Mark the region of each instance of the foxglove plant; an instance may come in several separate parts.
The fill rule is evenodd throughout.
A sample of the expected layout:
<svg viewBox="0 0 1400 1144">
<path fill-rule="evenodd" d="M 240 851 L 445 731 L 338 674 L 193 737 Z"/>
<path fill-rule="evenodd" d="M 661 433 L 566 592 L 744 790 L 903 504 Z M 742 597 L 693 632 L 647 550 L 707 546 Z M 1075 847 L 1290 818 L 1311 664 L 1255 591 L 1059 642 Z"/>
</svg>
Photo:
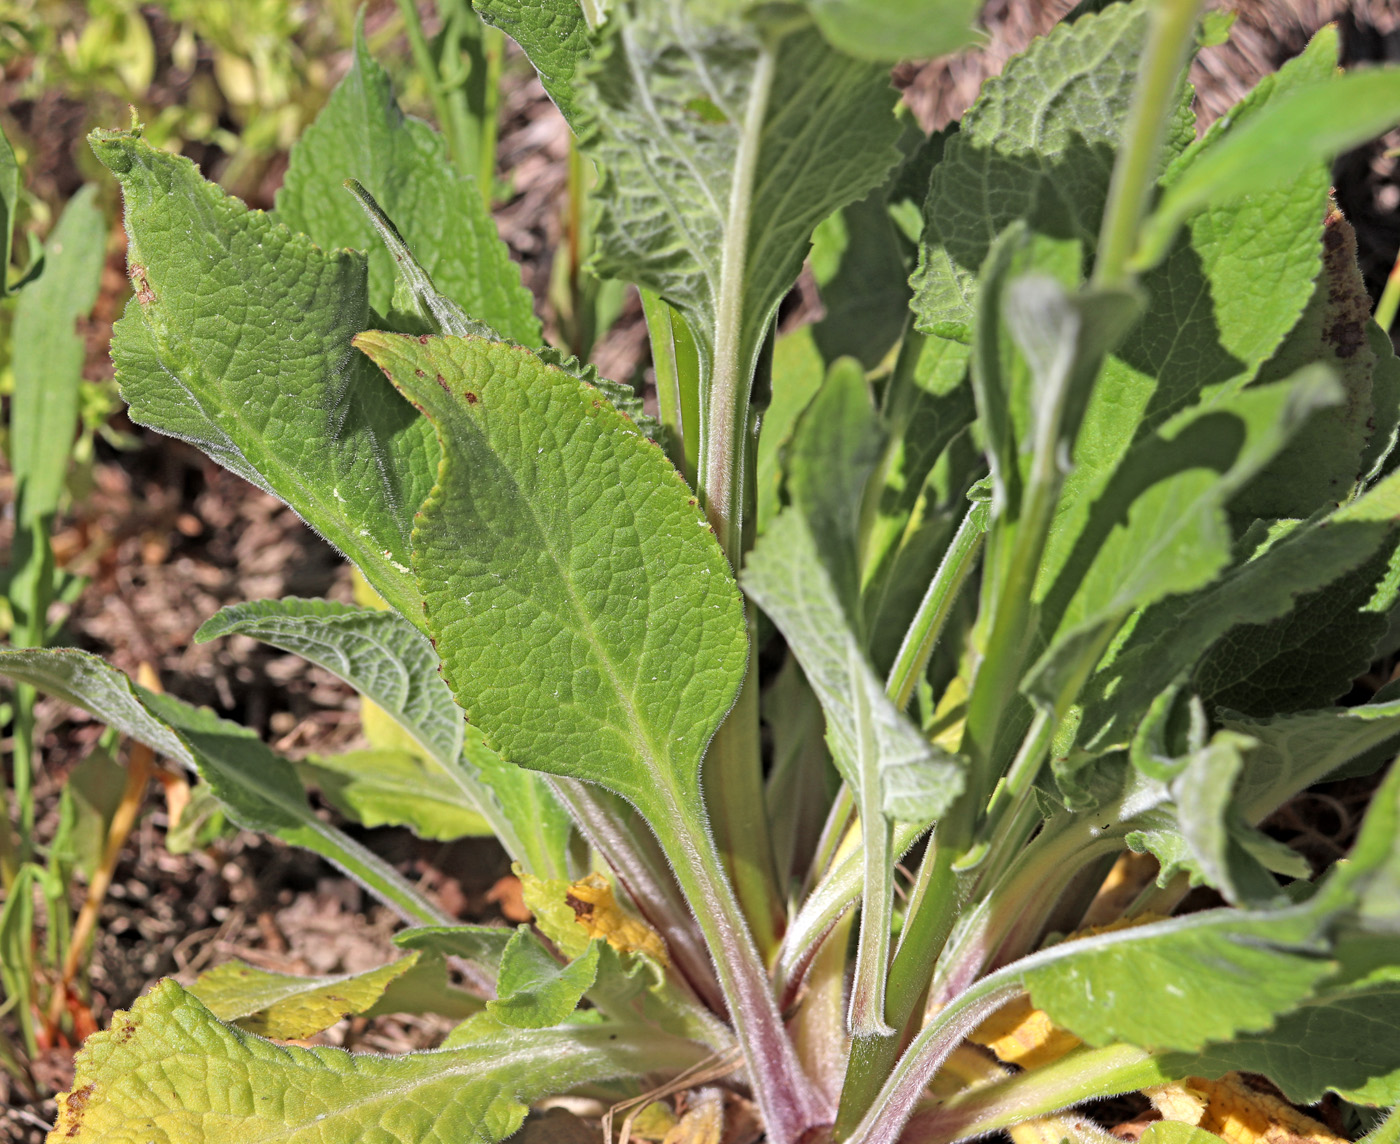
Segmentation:
<svg viewBox="0 0 1400 1144">
<path fill-rule="evenodd" d="M 1365 1111 L 1400 1102 L 1400 1037 L 1355 1038 L 1361 1015 L 1389 1031 L 1400 1017 L 1400 776 L 1382 781 L 1348 861 L 1318 875 L 1259 823 L 1320 779 L 1376 771 L 1400 733 L 1400 695 L 1330 707 L 1370 663 L 1399 649 L 1400 369 L 1360 287 L 1351 230 L 1329 205 L 1327 158 L 1400 120 L 1400 72 L 1338 73 L 1330 29 L 1197 140 L 1184 68 L 1198 32 L 1195 2 L 1086 3 L 991 81 L 958 127 L 927 138 L 896 111 L 889 61 L 950 51 L 968 39 L 969 1 L 477 0 L 479 14 L 519 42 L 597 171 L 594 272 L 642 290 L 656 369 L 659 417 L 628 388 L 549 348 L 474 184 L 453 171 L 437 134 L 403 115 L 361 42 L 352 70 L 295 150 L 273 214 L 251 211 L 133 132 L 96 131 L 91 145 L 124 189 L 134 293 L 112 351 L 132 419 L 184 439 L 291 505 L 358 568 L 384 608 L 287 599 L 224 608 L 198 636 L 252 635 L 333 670 L 363 694 L 375 749 L 295 767 L 238 726 L 139 686 L 79 651 L 4 651 L 0 671 L 77 704 L 198 773 L 235 821 L 321 853 L 411 921 L 392 966 L 353 978 L 289 980 L 234 964 L 184 988 L 164 981 L 84 1048 L 54 1139 L 500 1141 L 542 1097 L 581 1091 L 606 1104 L 719 1081 L 751 1092 L 771 1142 L 948 1143 L 1046 1118 L 1093 1098 L 1242 1070 L 1264 1074 L 1296 1103 L 1332 1093 Z M 404 823 L 433 838 L 491 831 L 520 865 L 535 927 L 459 926 L 389 866 L 313 810 L 307 783 L 361 823 Z M 385 1058 L 270 1043 L 310 1035 L 343 1015 L 425 1009 L 463 1018 L 439 1050 Z M 1015 1074 L 969 1046 L 1018 1011 L 1056 1029 L 1061 1049 Z M 778 333 L 777 311 L 807 258 L 826 311 L 814 325 Z M 1117 901 L 1096 893 L 1112 865 L 1131 852 L 1156 856 L 1158 880 Z M 1172 916 L 1193 884 L 1218 891 L 1220 907 Z M 1059 1115 L 1051 1134 L 1092 1139 L 1091 1125 Z M 895 892 L 899 860 L 915 871 L 906 901 Z"/>
</svg>

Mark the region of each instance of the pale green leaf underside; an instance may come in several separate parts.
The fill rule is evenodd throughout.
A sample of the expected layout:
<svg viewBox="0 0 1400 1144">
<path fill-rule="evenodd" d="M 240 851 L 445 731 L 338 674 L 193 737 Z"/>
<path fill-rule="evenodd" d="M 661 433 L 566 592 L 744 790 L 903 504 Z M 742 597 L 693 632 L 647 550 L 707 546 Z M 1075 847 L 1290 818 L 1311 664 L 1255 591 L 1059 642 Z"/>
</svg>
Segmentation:
<svg viewBox="0 0 1400 1144">
<path fill-rule="evenodd" d="M 479 812 L 477 799 L 467 797 L 462 784 L 453 781 L 439 764 L 411 751 L 388 747 L 349 751 L 333 756 L 313 756 L 295 765 L 306 783 L 313 787 L 344 816 L 368 828 L 384 825 L 406 826 L 420 838 L 447 841 L 467 836 L 483 836 L 495 834 L 492 823 Z M 485 790 L 477 789 L 482 802 L 489 796 Z"/>
<path fill-rule="evenodd" d="M 926 741 L 886 695 L 884 685 L 871 668 L 849 624 L 837 590 L 818 553 L 818 546 L 809 528 L 793 508 L 780 513 L 749 557 L 742 581 L 746 591 L 782 631 L 821 702 L 837 767 L 854 792 L 862 788 L 861 768 L 868 764 L 879 774 L 880 806 L 869 808 L 906 821 L 930 821 L 938 817 L 962 789 L 963 773 L 955 758 Z M 863 745 L 862 724 L 868 725 L 871 740 Z M 859 717 L 863 705 L 867 719 Z"/>
<path fill-rule="evenodd" d="M 537 874 L 561 870 L 571 821 L 541 779 L 504 762 L 481 742 L 481 733 L 469 726 L 438 671 L 439 657 L 427 639 L 396 612 L 367 609 L 328 601 L 291 599 L 230 605 L 206 622 L 195 636 L 201 641 L 241 633 L 285 649 L 329 669 L 389 714 L 417 743 L 430 763 L 418 764 L 386 758 L 384 767 L 371 768 L 372 759 L 313 760 L 335 788 L 331 796 L 345 799 L 366 826 L 388 821 L 413 825 L 423 837 L 448 838 L 482 831 L 462 816 L 484 816 L 510 853 Z M 427 803 L 445 804 L 446 816 Z"/>
<path fill-rule="evenodd" d="M 73 1092 L 63 1099 L 56 1132 L 77 1144 L 240 1144 L 263 1139 L 308 1144 L 496 1144 L 520 1128 L 528 1102 L 589 1082 L 638 1073 L 687 1067 L 703 1057 L 705 1050 L 670 1037 L 618 1036 L 615 1027 L 600 1023 L 542 1031 L 514 1031 L 495 1025 L 491 1035 L 458 1048 L 396 1056 L 354 1055 L 335 1049 L 282 1047 L 222 1024 L 190 994 L 168 979 L 114 1020 L 109 1031 L 90 1037 L 79 1057 Z"/>
<path fill-rule="evenodd" d="M 364 257 L 344 250 L 329 254 L 204 181 L 190 161 L 150 147 L 132 134 L 99 131 L 92 138 L 94 149 L 123 185 L 135 295 L 114 333 L 113 356 L 120 385 L 134 420 L 195 444 L 228 468 L 281 498 L 358 565 L 381 595 L 411 619 L 422 613 L 408 566 L 408 539 L 413 513 L 430 489 L 437 449 L 430 428 L 354 350 L 349 341 L 368 324 Z"/>
<path fill-rule="evenodd" d="M 200 773 L 235 820 L 245 828 L 270 833 L 290 843 L 309 849 L 337 865 L 408 916 L 425 921 L 440 920 L 440 912 L 412 889 L 388 864 L 317 816 L 290 764 L 263 745 L 253 732 L 171 697 L 146 691 L 94 655 L 68 650 L 0 651 L 0 673 L 87 710 L 109 726 Z"/>
<path fill-rule="evenodd" d="M 448 688 L 437 674 L 438 656 L 426 638 L 397 612 L 371 609 L 320 599 L 289 598 L 236 604 L 221 609 L 195 633 L 197 643 L 239 633 L 281 648 L 330 670 L 391 715 L 428 755 L 448 767 L 454 764 L 462 750 L 465 721 Z"/>
<path fill-rule="evenodd" d="M 1001 76 L 988 80 L 935 169 L 925 208 L 925 231 L 916 274 L 913 307 L 919 329 L 965 340 L 970 334 L 976 277 L 995 237 L 1013 220 L 1026 218 L 1035 232 L 1059 238 L 1076 238 L 1092 249 L 1098 233 L 1114 157 L 1131 99 L 1150 15 L 1146 6 L 1123 4 L 1058 27 L 1010 62 Z M 1169 154 L 1182 148 L 1193 137 L 1188 92 L 1183 90 L 1172 110 L 1168 142 Z"/>
<path fill-rule="evenodd" d="M 693 11 L 684 0 L 663 0 L 613 13 L 577 98 L 582 146 L 599 166 L 598 273 L 630 280 L 660 294 L 686 316 L 706 364 L 715 360 L 718 337 L 736 337 L 736 363 L 746 379 L 774 309 L 796 277 L 816 224 L 876 186 L 899 156 L 893 145 L 899 133 L 886 69 L 834 52 L 813 27 L 757 31 L 738 24 L 724 26 Z"/>
<path fill-rule="evenodd" d="M 509 338 L 534 346 L 541 338 L 531 296 L 485 208 L 478 184 L 453 168 L 442 136 L 428 124 L 401 114 L 388 75 L 371 56 L 362 36 L 357 37 L 352 66 L 316 119 L 293 146 L 284 182 L 276 198 L 277 217 L 327 250 L 348 247 L 369 253 L 369 303 L 381 314 L 388 313 L 396 276 L 394 263 L 362 209 L 342 185 L 350 177 L 359 181 L 393 220 L 437 286 L 472 317 Z"/>
<path fill-rule="evenodd" d="M 438 483 L 419 515 L 414 535 L 414 566 L 426 599 L 427 620 L 444 660 L 443 672 L 470 718 L 507 762 L 600 783 L 646 808 L 655 808 L 662 786 L 675 793 L 698 791 L 698 764 L 707 742 L 731 703 L 745 669 L 746 643 L 741 598 L 696 502 L 660 449 L 610 406 L 599 392 L 520 348 L 473 339 L 411 338 L 373 332 L 357 342 L 437 426 L 444 450 Z"/>
</svg>

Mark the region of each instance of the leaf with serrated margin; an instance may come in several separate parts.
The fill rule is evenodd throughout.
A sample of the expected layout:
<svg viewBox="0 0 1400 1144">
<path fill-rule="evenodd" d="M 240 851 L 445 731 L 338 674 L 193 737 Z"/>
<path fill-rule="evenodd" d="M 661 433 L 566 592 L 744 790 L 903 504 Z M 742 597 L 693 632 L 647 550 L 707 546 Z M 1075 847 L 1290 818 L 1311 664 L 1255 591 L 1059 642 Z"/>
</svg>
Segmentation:
<svg viewBox="0 0 1400 1144">
<path fill-rule="evenodd" d="M 497 999 L 487 1003 L 487 1012 L 500 1023 L 518 1028 L 547 1028 L 560 1024 L 575 1010 L 585 994 L 593 985 L 597 975 L 601 941 L 590 942 L 585 953 L 563 965 L 547 951 L 528 926 L 520 926 L 503 951 L 497 985 Z"/>
<path fill-rule="evenodd" d="M 576 76 L 582 61 L 586 59 L 590 44 L 588 25 L 578 0 L 474 0 L 473 7 L 482 20 L 510 36 L 522 48 L 539 75 L 543 87 L 570 125 L 577 131 L 579 114 L 575 93 Z"/>
<path fill-rule="evenodd" d="M 1075 562 L 1084 533 L 1122 458 L 1135 443 L 1193 405 L 1205 409 L 1248 384 L 1280 345 L 1312 295 L 1322 249 L 1318 240 L 1329 182 L 1328 170 L 1319 164 L 1294 182 L 1230 207 L 1203 211 L 1194 217 L 1164 263 L 1140 279 L 1149 304 L 1140 321 L 1108 359 L 1093 392 L 1077 440 L 1056 523 L 1047 545 L 1039 580 L 1042 593 L 1056 578 L 1077 585 L 1086 570 Z M 1305 52 L 1259 85 L 1230 114 L 1249 118 L 1280 92 L 1315 80 L 1336 67 L 1336 35 L 1321 33 Z M 1217 123 L 1198 146 L 1208 146 Z M 1049 623 L 1059 623 L 1050 607 Z"/>
<path fill-rule="evenodd" d="M 1260 821 L 1297 793 L 1319 782 L 1354 759 L 1400 736 L 1400 701 L 1291 713 L 1260 720 L 1226 710 L 1218 714 L 1225 729 L 1249 736 L 1259 745 L 1247 755 L 1236 789 L 1236 801 L 1250 822 Z"/>
<path fill-rule="evenodd" d="M 276 198 L 277 218 L 327 250 L 347 247 L 368 252 L 370 305 L 381 314 L 389 311 L 396 277 L 395 264 L 363 211 L 343 186 L 346 179 L 357 179 L 395 222 L 441 291 L 471 315 L 504 336 L 528 344 L 538 344 L 541 337 L 531 298 L 485 206 L 477 182 L 454 169 L 442 136 L 426 123 L 403 115 L 395 100 L 389 76 L 370 55 L 361 30 L 357 31 L 351 69 L 333 92 L 322 111 L 290 150 L 288 170 Z"/>
<path fill-rule="evenodd" d="M 879 185 L 900 155 L 887 69 L 847 57 L 829 47 L 815 28 L 789 12 L 756 11 L 722 24 L 707 7 L 679 0 L 614 5 L 578 95 L 580 145 L 599 167 L 596 269 L 601 276 L 627 279 L 661 295 L 684 315 L 697 342 L 704 381 L 746 388 L 775 309 L 797 276 L 814 227 L 833 212 Z"/>
<path fill-rule="evenodd" d="M 194 443 L 223 465 L 290 504 L 308 523 L 357 564 L 382 597 L 411 619 L 421 615 L 421 602 L 407 565 L 412 514 L 430 490 L 437 452 L 431 429 L 353 349 L 349 340 L 368 324 L 364 256 L 345 251 L 329 254 L 201 179 L 191 161 L 153 148 L 130 133 L 97 132 L 90 138 L 95 152 L 123 184 L 131 273 L 137 292 L 114 331 L 112 351 L 119 384 L 135 421 Z"/>
<path fill-rule="evenodd" d="M 695 501 L 661 451 L 591 388 L 520 348 L 477 340 L 368 333 L 357 342 L 437 425 L 445 450 L 437 486 L 418 514 L 414 559 L 447 679 L 468 715 L 507 762 L 599 783 L 652 812 L 666 796 L 697 797 L 699 759 L 745 674 L 746 642 L 740 596 Z"/>
<path fill-rule="evenodd" d="M 1270 1030 L 1239 1036 L 1233 1042 L 1209 1047 L 1198 1055 L 1169 1054 L 1159 1060 L 1161 1070 L 1168 1077 L 1217 1076 L 1233 1070 L 1266 1075 L 1292 1103 L 1303 1105 L 1319 1102 L 1329 1090 L 1354 1103 L 1385 1107 L 1400 1102 L 1400 1040 L 1394 1033 L 1400 1026 L 1400 982 L 1387 982 L 1362 989 L 1325 995 L 1283 1015 Z"/>
<path fill-rule="evenodd" d="M 331 671 L 389 714 L 431 760 L 418 799 L 436 799 L 444 781 L 457 789 L 457 802 L 485 817 L 511 854 L 537 873 L 563 874 L 571 822 L 542 780 L 505 763 L 480 741 L 480 734 L 465 725 L 465 717 L 438 672 L 438 654 L 423 635 L 395 611 L 367 609 L 324 600 L 288 598 L 227 606 L 204 623 L 196 634 L 198 642 L 235 634 L 250 636 L 296 654 Z M 414 799 L 410 772 L 399 774 L 401 794 Z M 324 759 L 316 765 L 344 774 L 348 768 Z M 436 828 L 426 836 L 443 837 Z"/>
<path fill-rule="evenodd" d="M 235 960 L 200 975 L 189 991 L 221 1021 L 234 1022 L 251 1033 L 278 1039 L 298 1039 L 312 1036 L 347 1016 L 365 1013 L 378 1002 L 391 982 L 413 968 L 421 955 L 414 952 L 389 964 L 364 973 L 305 977 L 270 972 Z"/>
<path fill-rule="evenodd" d="M 1366 563 L 1394 534 L 1400 511 L 1400 478 L 1388 477 L 1362 497 L 1322 519 L 1290 527 L 1269 544 L 1252 532 L 1243 543 L 1248 546 L 1232 568 L 1213 584 L 1190 594 L 1166 598 L 1133 619 L 1130 633 L 1088 684 L 1078 736 L 1079 745 L 1097 753 L 1115 744 L 1126 745 L 1138 720 L 1156 698 L 1236 625 L 1262 623 L 1290 613 L 1300 595 L 1317 590 Z"/>
<path fill-rule="evenodd" d="M 970 337 L 975 281 L 994 239 L 1014 220 L 1025 218 L 1034 232 L 1057 238 L 1076 238 L 1092 249 L 1098 233 L 1114 157 L 1131 102 L 1150 17 L 1148 6 L 1123 4 L 1058 27 L 1009 63 L 1001 76 L 990 79 L 948 143 L 929 187 L 919 265 L 913 278 L 915 319 L 918 329 L 966 341 Z M 1165 149 L 1168 158 L 1194 138 L 1189 89 L 1184 84 L 1173 101 Z"/>
<path fill-rule="evenodd" d="M 952 52 L 975 40 L 972 24 L 980 7 L 979 0 L 808 0 L 808 6 L 822 32 L 833 45 L 857 57 L 885 61 L 931 58 Z"/>
<path fill-rule="evenodd" d="M 455 1048 L 389 1057 L 324 1048 L 282 1047 L 222 1024 L 190 994 L 168 979 L 115 1018 L 109 1030 L 90 1037 L 79 1055 L 73 1090 L 61 1099 L 56 1133 L 75 1144 L 147 1144 L 153 1139 L 232 1144 L 253 1139 L 275 1139 L 295 1144 L 374 1140 L 386 1144 L 497 1144 L 519 1129 L 529 1102 L 590 1082 L 643 1073 L 677 1071 L 700 1062 L 708 1050 L 663 1033 L 631 1029 L 621 1038 L 617 1026 L 597 1022 L 548 1030 L 512 1030 L 490 1021 L 491 1035 Z"/>
<path fill-rule="evenodd" d="M 1233 545 L 1226 509 L 1233 495 L 1270 462 L 1313 415 L 1337 401 L 1338 389 L 1326 367 L 1317 366 L 1288 381 L 1249 389 L 1188 410 L 1152 433 L 1142 433 L 1117 466 L 1087 514 L 1073 514 L 1081 527 L 1073 548 L 1055 580 L 1040 587 L 1044 628 L 1058 633 L 1026 685 L 1028 692 L 1052 703 L 1065 673 L 1073 671 L 1078 647 L 1096 631 L 1116 628 L 1133 610 L 1146 607 L 1170 595 L 1193 591 L 1209 583 L 1231 564 Z"/>
<path fill-rule="evenodd" d="M 74 650 L 53 649 L 26 651 L 0 650 L 0 673 L 88 711 L 109 726 L 198 772 L 230 814 L 243 828 L 269 833 L 321 855 L 408 916 L 426 921 L 440 919 L 440 911 L 425 900 L 386 863 L 316 815 L 290 763 L 270 750 L 249 730 L 168 696 L 147 691 L 94 655 Z"/>
</svg>

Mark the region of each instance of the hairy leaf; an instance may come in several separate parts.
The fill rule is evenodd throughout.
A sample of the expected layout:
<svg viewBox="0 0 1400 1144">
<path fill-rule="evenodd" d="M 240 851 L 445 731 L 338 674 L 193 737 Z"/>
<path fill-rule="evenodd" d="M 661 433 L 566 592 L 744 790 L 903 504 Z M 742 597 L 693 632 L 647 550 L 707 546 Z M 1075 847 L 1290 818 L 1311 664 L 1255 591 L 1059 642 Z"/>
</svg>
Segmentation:
<svg viewBox="0 0 1400 1144">
<path fill-rule="evenodd" d="M 393 718 L 422 750 L 429 763 L 418 766 L 385 758 L 387 769 L 377 774 L 365 765 L 372 760 L 316 760 L 334 786 L 330 796 L 345 798 L 363 815 L 370 797 L 377 807 L 377 821 L 408 821 L 428 828 L 428 837 L 455 837 L 446 821 L 463 823 L 459 814 L 445 820 L 417 802 L 444 799 L 485 818 L 512 854 L 537 872 L 563 872 L 571 821 L 541 780 L 505 763 L 480 741 L 480 733 L 466 726 L 464 716 L 438 672 L 438 655 L 426 638 L 396 612 L 360 608 L 328 601 L 291 599 L 230 605 L 206 622 L 195 635 L 201 641 L 234 634 L 248 635 L 288 650 L 332 671 Z M 397 790 L 398 819 L 391 817 L 383 798 Z M 338 773 L 355 782 L 355 793 L 333 777 Z"/>
<path fill-rule="evenodd" d="M 288 168 L 276 200 L 277 218 L 327 250 L 349 247 L 369 253 L 369 304 L 381 314 L 388 314 L 396 277 L 395 265 L 367 217 L 342 184 L 356 178 L 392 218 L 440 290 L 473 317 L 508 338 L 533 345 L 541 338 L 531 295 L 485 207 L 478 183 L 454 169 L 442 136 L 427 124 L 401 114 L 388 75 L 371 56 L 361 31 L 356 37 L 351 68 L 317 117 L 292 148 Z"/>
<path fill-rule="evenodd" d="M 503 951 L 497 985 L 497 999 L 487 1003 L 487 1012 L 504 1025 L 520 1028 L 546 1028 L 560 1024 L 573 1012 L 586 992 L 592 987 L 597 975 L 601 941 L 590 942 L 584 954 L 563 965 L 547 951 L 528 926 L 520 926 Z"/>
<path fill-rule="evenodd" d="M 590 42 L 588 25 L 578 0 L 474 0 L 473 7 L 484 21 L 498 28 L 517 42 L 537 71 L 544 89 L 573 128 L 578 131 L 579 112 L 576 95 L 577 74 L 588 53 Z"/>
<path fill-rule="evenodd" d="M 293 1144 L 321 1144 L 326 1141 L 371 1140 L 392 1144 L 495 1144 L 518 1130 L 530 1102 L 592 1080 L 688 1067 L 703 1057 L 705 1049 L 663 1034 L 618 1036 L 613 1027 L 602 1023 L 549 1030 L 513 1031 L 489 1021 L 490 1035 L 457 1047 L 393 1057 L 350 1054 L 337 1049 L 282 1047 L 222 1024 L 190 994 L 168 979 L 115 1019 L 110 1029 L 89 1039 L 79 1057 L 73 1090 L 61 1099 L 57 1133 L 76 1144 L 145 1144 L 151 1140 L 196 1140 L 219 1144 L 271 1137 Z"/>
<path fill-rule="evenodd" d="M 134 420 L 195 444 L 230 469 L 290 504 L 305 520 L 356 563 L 383 597 L 412 620 L 421 615 L 421 602 L 407 565 L 412 514 L 430 490 L 437 448 L 430 428 L 353 349 L 349 340 L 368 324 L 365 257 L 348 251 L 328 253 L 203 181 L 190 161 L 152 148 L 130 133 L 97 132 L 90 138 L 95 151 L 123 185 L 134 296 L 114 333 L 113 354 L 118 380 Z"/>
</svg>

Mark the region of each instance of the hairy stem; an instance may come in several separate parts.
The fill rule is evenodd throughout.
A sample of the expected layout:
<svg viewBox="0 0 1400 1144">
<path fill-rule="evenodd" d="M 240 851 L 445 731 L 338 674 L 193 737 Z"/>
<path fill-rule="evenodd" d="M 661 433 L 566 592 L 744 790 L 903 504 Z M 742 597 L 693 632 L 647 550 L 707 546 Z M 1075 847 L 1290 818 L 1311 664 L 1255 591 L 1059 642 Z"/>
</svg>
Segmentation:
<svg viewBox="0 0 1400 1144">
<path fill-rule="evenodd" d="M 1097 287 L 1122 287 L 1130 282 L 1128 264 L 1137 241 L 1139 227 L 1157 177 L 1162 146 L 1175 92 L 1188 56 L 1201 0 L 1157 0 L 1143 65 L 1138 74 L 1134 100 L 1125 129 L 1124 143 L 1114 168 L 1100 234 L 1092 282 Z"/>
</svg>

